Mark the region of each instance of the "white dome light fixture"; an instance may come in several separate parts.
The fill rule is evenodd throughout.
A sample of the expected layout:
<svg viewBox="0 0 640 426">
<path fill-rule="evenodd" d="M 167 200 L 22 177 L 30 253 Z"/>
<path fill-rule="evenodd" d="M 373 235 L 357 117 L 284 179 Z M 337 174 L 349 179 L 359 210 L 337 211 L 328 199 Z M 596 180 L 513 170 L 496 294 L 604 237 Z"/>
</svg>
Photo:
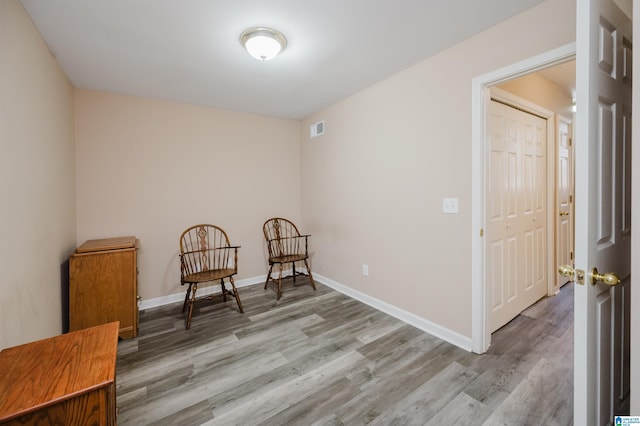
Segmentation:
<svg viewBox="0 0 640 426">
<path fill-rule="evenodd" d="M 285 36 L 278 31 L 270 28 L 262 27 L 256 27 L 245 30 L 240 36 L 240 41 L 251 56 L 259 60 L 264 61 L 272 59 L 282 50 L 286 47 L 287 42 Z"/>
</svg>

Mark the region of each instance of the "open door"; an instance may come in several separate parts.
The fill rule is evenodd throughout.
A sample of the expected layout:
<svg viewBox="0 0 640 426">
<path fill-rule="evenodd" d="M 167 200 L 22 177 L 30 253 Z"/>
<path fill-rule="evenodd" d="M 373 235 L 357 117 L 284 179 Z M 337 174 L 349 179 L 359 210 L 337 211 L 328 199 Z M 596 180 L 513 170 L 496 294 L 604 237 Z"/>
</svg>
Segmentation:
<svg viewBox="0 0 640 426">
<path fill-rule="evenodd" d="M 556 264 L 574 266 L 574 214 L 573 193 L 574 189 L 572 131 L 572 122 L 565 117 L 558 117 L 556 123 L 556 219 L 555 224 Z M 557 274 L 554 289 L 558 289 L 572 279 Z"/>
<path fill-rule="evenodd" d="M 629 409 L 629 327 L 631 180 L 630 162 L 631 148 L 631 21 L 611 0 L 582 0 L 577 2 L 577 120 L 575 140 L 575 282 L 574 423 L 581 425 L 599 425 L 612 424 L 615 416 L 627 414 Z"/>
</svg>

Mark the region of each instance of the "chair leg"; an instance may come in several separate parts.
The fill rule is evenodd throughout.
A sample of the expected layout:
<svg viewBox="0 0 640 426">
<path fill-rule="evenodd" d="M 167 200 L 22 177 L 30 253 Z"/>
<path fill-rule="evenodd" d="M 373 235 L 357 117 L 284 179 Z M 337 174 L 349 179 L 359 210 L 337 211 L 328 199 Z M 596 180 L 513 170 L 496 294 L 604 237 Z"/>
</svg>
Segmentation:
<svg viewBox="0 0 640 426">
<path fill-rule="evenodd" d="M 192 318 L 194 303 L 195 305 L 197 286 L 197 284 L 193 284 L 192 290 L 191 299 L 189 303 L 189 309 L 186 327 L 186 330 L 189 330 L 190 328 Z"/>
<path fill-rule="evenodd" d="M 278 300 L 281 298 L 282 294 L 282 282 L 283 264 L 281 263 L 279 263 L 279 276 L 278 283 L 277 296 L 276 300 Z"/>
<path fill-rule="evenodd" d="M 188 302 L 192 287 L 192 283 L 189 283 L 182 309 L 182 313 L 184 313 Z"/>
<path fill-rule="evenodd" d="M 273 264 L 270 264 L 270 266 L 265 283 L 264 288 L 265 289 L 267 289 L 268 284 L 270 279 L 272 270 L 273 268 Z"/>
<path fill-rule="evenodd" d="M 233 294 L 237 302 L 240 312 L 240 313 L 244 313 L 242 305 L 240 299 L 239 294 L 234 282 L 233 277 L 229 277 L 230 282 L 233 290 Z"/>
<path fill-rule="evenodd" d="M 225 304 L 227 300 L 227 296 L 224 280 L 225 279 L 221 279 L 221 288 L 223 301 Z"/>
<path fill-rule="evenodd" d="M 296 275 L 295 262 L 292 262 L 293 281 L 294 285 L 296 282 Z"/>
<path fill-rule="evenodd" d="M 307 259 L 305 259 L 304 262 L 308 273 L 309 279 L 314 290 L 315 292 L 316 288 L 315 283 L 312 274 L 311 269 L 310 267 Z"/>
</svg>

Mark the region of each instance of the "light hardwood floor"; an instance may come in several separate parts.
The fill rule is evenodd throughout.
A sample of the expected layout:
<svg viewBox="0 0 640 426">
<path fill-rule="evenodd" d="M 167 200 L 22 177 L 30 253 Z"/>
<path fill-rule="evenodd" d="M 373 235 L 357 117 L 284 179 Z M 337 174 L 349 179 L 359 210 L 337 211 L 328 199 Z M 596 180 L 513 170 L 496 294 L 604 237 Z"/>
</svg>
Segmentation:
<svg viewBox="0 0 640 426">
<path fill-rule="evenodd" d="M 117 398 L 119 425 L 361 425 L 572 425 L 573 377 L 573 284 L 565 285 L 559 295 L 540 301 L 494 334 L 490 350 L 484 356 L 469 353 L 320 284 L 315 293 L 304 279 L 299 279 L 296 287 L 288 280 L 281 300 L 276 303 L 274 290 L 257 285 L 239 289 L 245 313 L 240 314 L 234 301 L 198 304 L 190 331 L 184 331 L 184 317 L 178 304 L 140 312 L 140 334 L 138 338 L 120 342 L 117 365 Z"/>
</svg>

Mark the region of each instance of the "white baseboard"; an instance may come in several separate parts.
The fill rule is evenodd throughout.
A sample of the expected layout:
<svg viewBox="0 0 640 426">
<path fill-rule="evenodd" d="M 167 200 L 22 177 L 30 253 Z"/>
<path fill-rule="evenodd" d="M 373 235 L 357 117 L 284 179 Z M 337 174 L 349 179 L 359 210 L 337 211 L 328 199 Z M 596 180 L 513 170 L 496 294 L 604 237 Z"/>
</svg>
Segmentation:
<svg viewBox="0 0 640 426">
<path fill-rule="evenodd" d="M 185 301 L 186 287 L 185 285 L 184 291 L 165 296 L 149 299 L 145 299 L 141 300 L 138 306 L 139 310 L 143 310 Z M 234 280 L 236 287 L 239 288 L 265 282 L 266 278 L 266 273 L 265 275 L 239 280 Z M 204 296 L 215 293 L 219 293 L 221 290 L 219 284 L 199 288 L 197 294 Z"/>
<path fill-rule="evenodd" d="M 318 274 L 314 273 L 314 280 L 350 297 L 398 319 L 417 328 L 463 349 L 471 352 L 472 344 L 471 338 L 466 337 L 416 315 L 365 294 Z M 143 310 L 184 301 L 186 287 L 184 292 L 177 293 L 152 299 L 141 300 L 139 304 L 139 310 Z M 235 286 L 239 288 L 265 282 L 267 274 L 235 281 Z M 206 295 L 220 292 L 220 285 L 211 285 L 198 290 L 199 295 Z M 283 276 L 288 275 L 291 271 L 283 271 Z M 305 267 L 300 270 L 306 272 Z"/>
<path fill-rule="evenodd" d="M 314 280 L 319 282 L 354 299 L 373 307 L 406 323 L 448 342 L 465 350 L 471 352 L 472 344 L 471 338 L 462 335 L 409 312 L 384 302 L 325 277 L 314 273 Z"/>
</svg>

